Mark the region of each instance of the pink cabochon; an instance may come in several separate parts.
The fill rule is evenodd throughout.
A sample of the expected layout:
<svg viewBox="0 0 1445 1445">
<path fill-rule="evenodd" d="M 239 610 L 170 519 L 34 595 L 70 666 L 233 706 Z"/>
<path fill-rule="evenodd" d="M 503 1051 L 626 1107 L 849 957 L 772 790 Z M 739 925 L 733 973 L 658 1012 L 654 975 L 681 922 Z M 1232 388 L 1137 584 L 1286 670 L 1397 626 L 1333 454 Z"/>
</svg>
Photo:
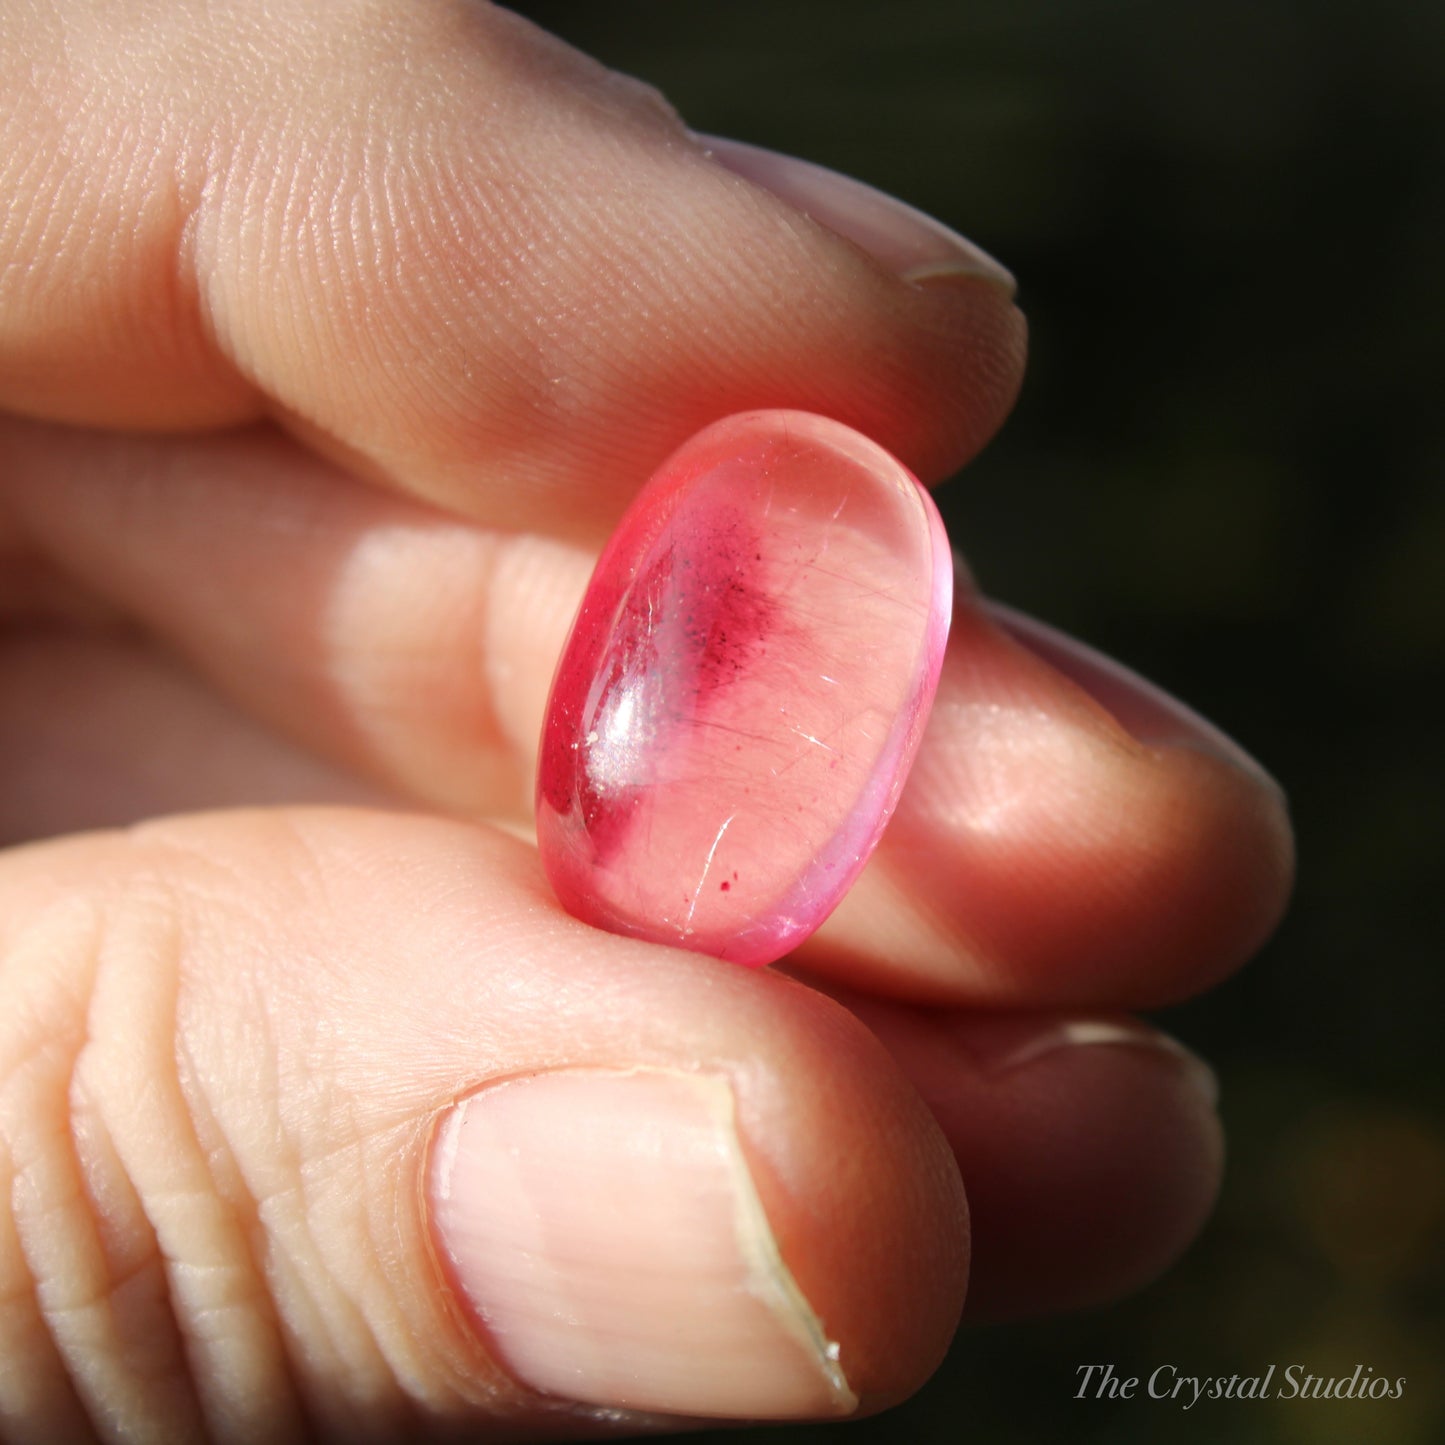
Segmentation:
<svg viewBox="0 0 1445 1445">
<path fill-rule="evenodd" d="M 548 876 L 567 911 L 600 927 L 754 966 L 774 962 L 818 927 L 849 888 L 879 840 L 911 765 L 936 688 L 951 612 L 952 570 L 947 538 L 933 502 L 907 469 L 875 443 L 839 423 L 799 411 L 738 414 L 707 428 L 664 463 L 623 518 L 597 565 L 556 673 L 544 723 L 537 789 L 538 842 Z"/>
</svg>

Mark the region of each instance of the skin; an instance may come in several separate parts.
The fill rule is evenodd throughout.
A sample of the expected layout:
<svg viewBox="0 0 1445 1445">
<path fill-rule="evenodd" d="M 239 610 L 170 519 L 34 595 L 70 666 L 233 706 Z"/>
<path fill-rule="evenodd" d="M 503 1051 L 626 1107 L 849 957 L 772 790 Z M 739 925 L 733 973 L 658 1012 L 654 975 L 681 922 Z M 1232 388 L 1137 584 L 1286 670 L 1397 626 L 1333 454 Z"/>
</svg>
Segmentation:
<svg viewBox="0 0 1445 1445">
<path fill-rule="evenodd" d="M 858 426 L 931 483 L 965 463 L 1002 422 L 1022 376 L 1024 325 L 1004 291 L 978 279 L 904 282 L 838 236 L 712 162 L 657 95 L 482 4 L 30 4 L 10 8 L 0 62 L 0 433 L 0 890 L 0 1404 L 13 1438 L 85 1440 L 127 1421 L 145 1438 L 440 1436 L 461 1426 L 560 1438 L 601 1429 L 540 1402 L 447 1304 L 419 1197 L 420 1145 L 440 1107 L 490 1080 L 545 1066 L 710 1068 L 732 1080 L 761 1195 L 789 1268 L 848 1352 L 851 1384 L 871 1410 L 915 1390 L 948 1346 L 967 1288 L 963 1260 L 885 1241 L 964 1239 L 973 1204 L 972 1316 L 1015 1316 L 1098 1302 L 1143 1284 L 1186 1247 L 1218 1188 L 1219 1126 L 1194 1064 L 1141 1027 L 1122 1047 L 1089 1045 L 1065 1026 L 1188 997 L 1243 963 L 1279 918 L 1292 871 L 1288 821 L 1275 785 L 1185 713 L 961 590 L 940 704 L 894 824 L 852 896 L 784 972 L 752 973 L 595 932 L 561 914 L 523 840 L 545 688 L 593 558 L 640 481 L 699 426 L 750 406 L 804 407 Z"/>
</svg>

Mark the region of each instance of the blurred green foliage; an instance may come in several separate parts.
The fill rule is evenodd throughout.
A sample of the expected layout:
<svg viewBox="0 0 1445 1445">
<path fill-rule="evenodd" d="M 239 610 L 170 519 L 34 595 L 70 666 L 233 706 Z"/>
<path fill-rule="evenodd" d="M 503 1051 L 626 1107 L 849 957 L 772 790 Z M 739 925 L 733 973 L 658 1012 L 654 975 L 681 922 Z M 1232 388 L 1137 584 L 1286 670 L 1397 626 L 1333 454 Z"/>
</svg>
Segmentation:
<svg viewBox="0 0 1445 1445">
<path fill-rule="evenodd" d="M 690 4 L 551 0 L 517 8 L 610 64 L 658 84 L 695 127 L 794 152 L 858 175 L 939 215 L 1002 257 L 1018 275 L 1033 334 L 1029 382 L 1006 432 L 942 497 L 950 527 L 992 592 L 1089 638 L 1182 694 L 1241 738 L 1287 786 L 1300 832 L 1301 878 L 1290 920 L 1241 978 L 1164 1021 L 1219 1065 L 1232 1154 L 1217 1219 L 1181 1266 L 1141 1297 L 1085 1317 L 965 1333 L 933 1385 L 898 1412 L 841 1431 L 796 1427 L 772 1435 L 786 1440 L 1371 1442 L 1404 1445 L 1445 1439 L 1445 1070 L 1442 1065 L 1445 820 L 1445 426 L 1445 6 L 1421 0 L 970 0 L 690 0 Z M 1126 1375 L 1174 1362 L 1187 1374 L 1258 1373 L 1271 1362 L 1347 1376 L 1358 1362 L 1409 1382 L 1400 1402 L 1204 1402 L 1195 1408 L 1073 1400 L 1078 1364 L 1108 1360 Z"/>
</svg>

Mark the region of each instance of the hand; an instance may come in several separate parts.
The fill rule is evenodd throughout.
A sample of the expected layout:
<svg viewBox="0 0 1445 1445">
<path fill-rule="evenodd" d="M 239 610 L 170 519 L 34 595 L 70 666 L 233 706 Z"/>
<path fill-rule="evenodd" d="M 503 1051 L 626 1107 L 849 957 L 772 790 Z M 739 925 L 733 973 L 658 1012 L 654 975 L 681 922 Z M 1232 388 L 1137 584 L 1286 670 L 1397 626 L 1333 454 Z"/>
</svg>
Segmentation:
<svg viewBox="0 0 1445 1445">
<path fill-rule="evenodd" d="M 0 886 L 0 1417 L 19 1440 L 377 1438 L 479 1427 L 563 1438 L 692 1416 L 827 1416 L 883 1406 L 917 1387 L 946 1349 L 964 1297 L 979 1318 L 1045 1311 L 1113 1297 L 1156 1274 L 1197 1230 L 1216 1189 L 1220 1143 L 1204 1066 L 1123 1011 L 1182 999 L 1233 970 L 1272 928 L 1288 888 L 1291 842 L 1278 789 L 1228 740 L 1121 669 L 962 588 L 938 707 L 902 806 L 860 885 L 794 962 L 808 984 L 601 934 L 561 914 L 523 840 L 544 691 L 593 556 L 634 490 L 693 431 L 730 411 L 787 405 L 835 416 L 876 438 L 931 482 L 962 464 L 1000 424 L 1020 380 L 1024 334 L 1006 275 L 984 256 L 890 201 L 791 161 L 691 138 L 659 99 L 501 11 L 470 4 L 40 4 L 12 14 L 0 54 L 0 609 L 0 839 Z"/>
</svg>

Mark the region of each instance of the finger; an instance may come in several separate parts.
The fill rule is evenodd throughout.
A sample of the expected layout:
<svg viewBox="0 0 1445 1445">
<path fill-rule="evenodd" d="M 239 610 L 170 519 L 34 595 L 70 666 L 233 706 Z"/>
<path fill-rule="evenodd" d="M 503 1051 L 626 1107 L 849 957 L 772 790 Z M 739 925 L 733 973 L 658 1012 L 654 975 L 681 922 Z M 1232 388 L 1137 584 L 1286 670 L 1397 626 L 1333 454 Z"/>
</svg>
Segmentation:
<svg viewBox="0 0 1445 1445">
<path fill-rule="evenodd" d="M 966 1318 L 972 1321 L 1027 1317 L 1105 1303 L 1152 1281 L 1188 1247 L 1203 1226 L 1218 1192 L 1223 1157 L 1215 1080 L 1208 1067 L 1169 1036 L 1119 1015 L 966 1014 L 914 1009 L 866 995 L 835 992 L 883 1041 L 935 1114 L 959 1162 L 969 1196 L 973 1253 Z"/>
<path fill-rule="evenodd" d="M 1204 989 L 1245 962 L 1277 925 L 1294 875 L 1292 834 L 1283 793 L 1263 769 L 1238 746 L 1176 700 L 1092 649 L 1021 615 L 986 602 L 963 586 L 933 716 L 911 779 L 872 866 L 804 952 L 831 977 L 924 1000 L 1030 1007 L 1154 1008 Z"/>
<path fill-rule="evenodd" d="M 264 431 L 161 448 L 156 443 L 10 422 L 0 430 L 13 469 L 0 477 L 0 497 L 28 544 L 150 626 L 248 709 L 333 762 L 413 799 L 453 810 L 525 816 L 549 680 L 592 561 L 583 548 L 490 532 L 366 488 Z M 1290 829 L 1279 789 L 1227 739 L 1135 676 L 1030 622 L 989 607 L 962 585 L 937 703 L 916 768 L 878 854 L 807 956 L 820 973 L 870 989 L 953 1003 L 1134 1008 L 1181 997 L 1234 968 L 1268 935 L 1285 903 L 1291 875 Z"/>
<path fill-rule="evenodd" d="M 797 406 L 854 423 L 931 479 L 950 472 L 993 433 L 1018 387 L 1024 340 L 1006 272 L 936 226 L 845 179 L 734 147 L 710 153 L 648 89 L 608 72 L 501 8 L 459 3 L 355 8 L 272 0 L 261 17 L 250 4 L 29 6 L 14 21 L 0 65 L 8 105 L 1 121 L 0 404 L 32 415 L 105 426 L 203 426 L 272 416 L 389 484 L 493 524 L 599 535 L 658 461 L 709 420 L 756 406 Z"/>
<path fill-rule="evenodd" d="M 596 933 L 549 906 L 534 856 L 521 844 L 451 823 L 360 811 L 218 814 L 10 852 L 0 865 L 0 1360 L 0 1412 L 37 1438 L 73 1438 L 77 1417 L 125 1438 L 294 1438 L 301 1430 L 338 1438 L 438 1436 L 489 1427 L 561 1437 L 648 1423 L 616 1410 L 745 1417 L 831 1416 L 898 1398 L 927 1375 L 948 1341 L 963 1293 L 968 1226 L 957 1169 L 931 1118 L 878 1044 L 837 1006 L 795 983 Z"/>
<path fill-rule="evenodd" d="M 0 516 L 9 516 L 15 550 L 43 560 L 164 640 L 249 712 L 332 762 L 417 801 L 456 812 L 525 815 L 530 807 L 532 756 L 551 672 L 593 559 L 576 545 L 479 528 L 421 503 L 368 487 L 265 426 L 187 441 L 128 437 L 0 419 Z"/>
<path fill-rule="evenodd" d="M 42 634 L 0 632 L 0 846 L 67 833 L 127 825 L 144 818 L 201 809 L 286 802 L 386 805 L 398 803 L 353 776 L 286 742 L 223 701 L 177 661 L 138 637 L 52 631 Z"/>
</svg>

